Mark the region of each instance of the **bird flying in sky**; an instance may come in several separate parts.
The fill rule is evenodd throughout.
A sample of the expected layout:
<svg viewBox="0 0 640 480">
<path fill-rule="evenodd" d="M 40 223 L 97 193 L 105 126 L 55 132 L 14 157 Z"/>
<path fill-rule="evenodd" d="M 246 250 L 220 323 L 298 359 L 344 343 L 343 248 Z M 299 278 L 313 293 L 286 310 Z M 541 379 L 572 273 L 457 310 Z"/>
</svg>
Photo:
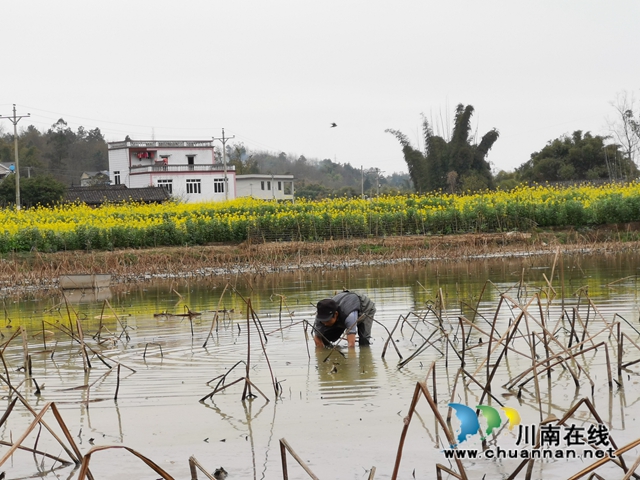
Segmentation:
<svg viewBox="0 0 640 480">
<path fill-rule="evenodd" d="M 330 128 L 338 127 L 336 126 L 338 125 L 334 122 L 332 122 Z"/>
</svg>

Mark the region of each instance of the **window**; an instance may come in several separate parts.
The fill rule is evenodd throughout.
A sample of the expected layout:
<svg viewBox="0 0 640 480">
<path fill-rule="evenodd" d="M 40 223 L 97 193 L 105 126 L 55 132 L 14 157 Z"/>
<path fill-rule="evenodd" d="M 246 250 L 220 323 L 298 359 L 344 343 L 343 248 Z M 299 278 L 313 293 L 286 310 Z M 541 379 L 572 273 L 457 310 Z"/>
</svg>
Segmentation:
<svg viewBox="0 0 640 480">
<path fill-rule="evenodd" d="M 189 170 L 194 170 L 195 156 L 196 155 L 187 155 L 187 159 L 188 167 Z M 200 193 L 199 191 L 198 193 Z"/>
<path fill-rule="evenodd" d="M 164 188 L 171 194 L 172 192 L 172 182 L 174 182 L 170 179 L 160 179 L 158 180 L 157 181 L 157 186 Z"/>
<path fill-rule="evenodd" d="M 265 190 L 265 182 L 263 181 L 261 181 L 261 190 Z"/>
<path fill-rule="evenodd" d="M 115 171 L 113 172 L 114 176 L 114 183 L 115 185 L 119 185 L 121 184 L 121 180 L 120 171 Z"/>
<path fill-rule="evenodd" d="M 199 179 L 187 179 L 186 182 L 186 186 L 187 194 L 200 194 L 201 192 L 201 180 Z"/>
<path fill-rule="evenodd" d="M 292 195 L 293 193 L 293 182 L 284 182 L 284 194 L 287 195 Z"/>
<path fill-rule="evenodd" d="M 224 179 L 214 179 L 214 193 L 223 193 L 225 192 L 224 183 Z"/>
<path fill-rule="evenodd" d="M 270 192 L 271 188 L 271 181 L 267 181 L 267 190 L 269 190 Z"/>
<path fill-rule="evenodd" d="M 278 181 L 278 190 L 281 191 L 282 189 L 282 182 L 280 181 Z"/>
</svg>

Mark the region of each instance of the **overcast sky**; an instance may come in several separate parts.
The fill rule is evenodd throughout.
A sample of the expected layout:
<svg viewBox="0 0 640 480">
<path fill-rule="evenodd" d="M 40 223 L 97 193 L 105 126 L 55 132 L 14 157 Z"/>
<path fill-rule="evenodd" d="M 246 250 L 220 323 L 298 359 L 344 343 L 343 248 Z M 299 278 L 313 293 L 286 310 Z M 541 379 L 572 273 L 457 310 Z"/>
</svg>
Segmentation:
<svg viewBox="0 0 640 480">
<path fill-rule="evenodd" d="M 611 102 L 624 90 L 640 98 L 640 0 L 577 1 L 379 0 L 286 0 L 165 1 L 7 0 L 0 3 L 0 30 L 4 41 L 0 63 L 0 115 L 9 115 L 15 102 L 19 114 L 32 113 L 18 125 L 47 129 L 62 116 L 72 129 L 99 127 L 108 141 L 122 140 L 127 134 L 134 139 L 207 139 L 221 136 L 221 129 L 252 150 L 275 152 L 379 168 L 387 174 L 407 170 L 398 141 L 384 129 L 399 129 L 422 148 L 421 113 L 435 121 L 435 130 L 450 129 L 456 104 L 474 105 L 473 126 L 480 137 L 494 126 L 501 134 L 487 158 L 496 170 L 514 170 L 550 140 L 579 129 L 597 134 L 607 134 L 607 117 L 615 117 Z M 5 132 L 13 128 L 9 121 L 1 120 Z"/>
</svg>

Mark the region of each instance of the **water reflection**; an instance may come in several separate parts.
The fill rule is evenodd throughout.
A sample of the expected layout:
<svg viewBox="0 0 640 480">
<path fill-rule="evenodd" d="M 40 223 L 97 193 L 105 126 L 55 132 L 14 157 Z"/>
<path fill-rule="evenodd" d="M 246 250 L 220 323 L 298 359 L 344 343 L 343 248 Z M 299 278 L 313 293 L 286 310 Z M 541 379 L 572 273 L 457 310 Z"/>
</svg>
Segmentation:
<svg viewBox="0 0 640 480">
<path fill-rule="evenodd" d="M 379 383 L 376 378 L 376 369 L 371 347 L 359 347 L 332 351 L 330 355 L 327 354 L 328 349 L 316 349 L 315 354 L 317 366 L 319 392 L 324 404 L 343 404 L 375 397 L 379 388 Z"/>
<path fill-rule="evenodd" d="M 99 302 L 103 302 L 106 300 L 111 300 L 113 295 L 111 288 L 107 287 L 106 288 L 90 289 L 84 289 L 64 290 L 64 295 L 67 301 L 73 304 L 87 304 Z"/>
<path fill-rule="evenodd" d="M 276 478 L 281 470 L 277 439 L 285 438 L 320 478 L 330 478 L 339 470 L 348 478 L 361 478 L 363 469 L 377 465 L 376 478 L 389 478 L 402 424 L 417 380 L 422 381 L 431 362 L 436 361 L 439 409 L 446 413 L 460 363 L 451 350 L 458 347 L 461 335 L 455 319 L 463 315 L 479 327 L 465 330 L 471 345 L 466 353 L 469 370 L 483 380 L 487 366 L 475 371 L 487 353 L 490 325 L 501 293 L 523 301 L 539 294 L 544 315 L 568 330 L 577 320 L 562 318 L 562 307 L 576 308 L 583 322 L 601 322 L 600 318 L 625 318 L 625 331 L 638 344 L 638 314 L 637 255 L 568 256 L 554 264 L 554 256 L 437 263 L 425 261 L 396 265 L 199 280 L 187 279 L 111 287 L 111 298 L 84 303 L 85 298 L 71 301 L 68 312 L 61 296 L 5 299 L 0 331 L 6 342 L 20 324 L 26 326 L 35 379 L 46 387 L 37 399 L 30 381 L 20 388 L 35 407 L 50 401 L 59 402 L 73 436 L 82 428 L 82 452 L 88 451 L 90 437 L 98 444 L 141 445 L 140 452 L 159 462 L 178 478 L 188 478 L 187 458 L 192 454 L 212 469 L 222 466 L 235 478 Z M 344 288 L 365 292 L 377 305 L 376 319 L 391 331 L 400 317 L 438 305 L 451 321 L 450 344 L 441 340 L 418 351 L 437 327 L 432 313 L 422 323 L 411 317 L 420 335 L 406 325 L 394 332 L 394 345 L 405 359 L 417 352 L 417 357 L 399 370 L 399 356 L 390 345 L 384 359 L 380 358 L 387 334 L 381 325 L 373 325 L 374 346 L 341 351 L 315 350 L 312 339 L 304 334 L 304 322 L 313 322 L 316 301 Z M 560 416 L 583 397 L 591 397 L 606 423 L 614 430 L 619 445 L 636 438 L 639 425 L 632 413 L 640 401 L 640 376 L 631 365 L 610 389 L 606 379 L 602 347 L 579 359 L 583 373 L 578 387 L 565 367 L 556 366 L 550 374 L 539 377 L 543 414 Z M 270 372 L 259 341 L 251 337 L 251 379 L 270 398 L 241 402 L 241 382 L 203 404 L 197 401 L 212 390 L 207 383 L 247 357 L 246 307 L 240 296 L 250 299 L 268 337 L 264 349 L 283 392 L 278 399 L 272 393 Z M 433 463 L 443 461 L 438 451 L 442 439 L 431 414 L 424 406 L 406 443 L 401 477 L 410 479 L 414 468 L 425 478 L 433 476 Z M 537 421 L 538 407 L 533 384 L 524 385 L 520 398 L 500 386 L 530 366 L 530 360 L 514 351 L 508 351 L 491 394 Z M 103 355 L 134 369 L 136 373 L 122 369 L 118 401 L 113 401 L 117 377 L 93 357 L 93 368 L 85 374 L 78 344 L 64 331 L 76 322 L 76 312 L 88 343 Z M 24 372 L 15 372 L 24 360 L 19 339 L 4 346 L 3 354 L 16 385 L 24 379 Z M 471 405 L 481 400 L 477 385 L 467 382 L 457 385 L 454 400 Z M 519 311 L 504 309 L 499 318 L 497 335 L 503 334 Z M 330 465 L 316 454 L 323 445 L 338 445 L 337 452 Z M 31 476 L 30 469 L 16 461 L 10 476 Z M 0 435 L 4 441 L 21 429 L 3 424 Z M 565 470 L 544 470 L 544 478 L 565 478 Z M 140 477 L 139 466 L 126 461 L 128 477 Z M 640 355 L 629 342 L 625 348 L 631 361 Z M 182 317 L 186 307 L 200 315 L 191 319 Z M 486 474 L 486 464 L 477 462 L 476 473 Z M 599 311 L 588 310 L 587 292 Z M 493 474 L 509 471 L 509 465 L 500 465 Z M 216 308 L 225 311 L 214 326 Z M 232 381 L 245 373 L 238 370 L 229 377 Z M 519 350 L 531 354 L 523 339 Z M 450 364 L 441 361 L 448 348 Z M 235 287 L 222 294 L 228 281 Z M 614 343 L 607 339 L 609 351 L 613 353 Z"/>
</svg>

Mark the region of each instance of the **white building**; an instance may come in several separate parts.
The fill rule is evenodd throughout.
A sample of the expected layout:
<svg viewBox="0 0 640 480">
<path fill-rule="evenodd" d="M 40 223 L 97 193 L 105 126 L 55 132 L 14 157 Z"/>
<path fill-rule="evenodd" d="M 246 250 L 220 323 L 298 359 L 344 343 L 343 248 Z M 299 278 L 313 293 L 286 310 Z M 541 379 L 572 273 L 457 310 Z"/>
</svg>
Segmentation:
<svg viewBox="0 0 640 480">
<path fill-rule="evenodd" d="M 112 185 L 123 184 L 130 188 L 137 188 L 151 186 L 160 186 L 166 188 L 171 195 L 186 202 L 219 201 L 236 198 L 236 178 L 234 166 L 226 166 L 216 162 L 212 140 L 196 141 L 140 141 L 127 140 L 120 142 L 108 142 L 109 174 Z"/>
<path fill-rule="evenodd" d="M 80 186 L 83 187 L 93 186 L 100 185 L 110 185 L 109 171 L 96 171 L 90 172 L 86 171 L 81 174 L 80 180 Z"/>
<path fill-rule="evenodd" d="M 238 175 L 236 178 L 236 188 L 238 197 L 251 197 L 259 199 L 272 200 L 294 200 L 294 175 L 250 174 L 246 175 Z"/>
<path fill-rule="evenodd" d="M 15 166 L 13 163 L 9 162 L 1 162 L 0 165 L 0 180 L 4 179 L 6 177 L 11 174 L 15 173 Z"/>
</svg>

